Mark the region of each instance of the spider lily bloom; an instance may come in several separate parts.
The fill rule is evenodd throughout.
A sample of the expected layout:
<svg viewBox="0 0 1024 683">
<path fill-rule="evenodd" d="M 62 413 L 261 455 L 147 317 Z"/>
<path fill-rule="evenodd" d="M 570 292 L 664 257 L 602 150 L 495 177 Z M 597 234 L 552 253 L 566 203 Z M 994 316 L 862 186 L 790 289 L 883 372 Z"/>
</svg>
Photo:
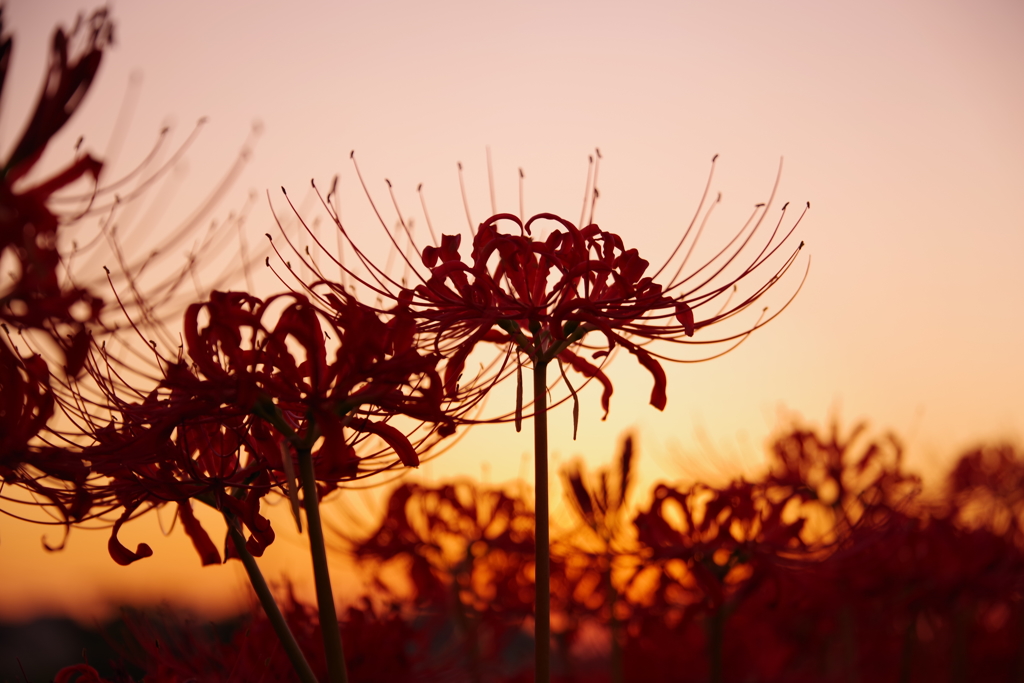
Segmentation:
<svg viewBox="0 0 1024 683">
<path fill-rule="evenodd" d="M 522 625 L 533 612 L 533 583 L 528 563 L 532 556 L 534 519 L 526 501 L 511 493 L 464 483 L 428 486 L 407 483 L 391 491 L 381 523 L 367 538 L 346 538 L 359 562 L 365 564 L 386 596 L 393 589 L 381 578 L 401 567 L 402 579 L 397 583 L 410 585 L 413 594 L 405 600 L 414 604 L 418 620 L 426 621 L 425 631 L 444 632 L 454 627 L 454 638 L 448 638 L 434 654 L 447 654 L 462 671 L 449 673 L 448 680 L 483 681 L 489 664 L 497 661 L 523 636 Z"/>
<path fill-rule="evenodd" d="M 93 474 L 79 452 L 91 435 L 91 416 L 81 418 L 77 383 L 90 381 L 81 374 L 94 338 L 112 332 L 111 320 L 101 320 L 104 305 L 91 276 L 71 269 L 78 244 L 68 250 L 68 234 L 73 230 L 80 241 L 96 245 L 104 242 L 83 234 L 85 218 L 101 213 L 108 214 L 108 228 L 116 207 L 137 197 L 172 166 L 191 142 L 184 143 L 168 164 L 153 171 L 156 150 L 134 170 L 116 182 L 101 186 L 102 162 L 76 147 L 74 157 L 47 177 L 40 169 L 44 153 L 84 101 L 99 69 L 104 51 L 113 42 L 113 26 L 106 9 L 100 9 L 84 21 L 80 18 L 71 31 L 54 30 L 48 66 L 37 103 L 21 137 L 13 143 L 9 157 L 0 161 L 0 256 L 6 265 L 0 280 L 0 420 L 0 483 L 29 491 L 34 500 L 9 494 L 1 497 L 4 502 L 49 506 L 57 519 L 32 519 L 38 523 L 78 524 L 90 516 L 92 493 L 84 488 Z M 0 96 L 14 43 L 11 36 L 0 37 Z M 108 408 L 101 405 L 90 407 L 103 414 Z M 113 201 L 99 200 L 116 192 Z M 85 182 L 84 193 L 75 189 Z"/>
<path fill-rule="evenodd" d="M 0 254 L 12 254 L 18 266 L 13 281 L 0 287 L 0 319 L 19 328 L 33 328 L 47 331 L 54 342 L 62 348 L 69 374 L 78 374 L 88 348 L 88 336 L 82 321 L 95 319 L 102 305 L 101 300 L 85 289 L 63 286 L 60 282 L 61 255 L 58 250 L 58 233 L 63 220 L 47 206 L 53 195 L 87 175 L 97 180 L 103 164 L 87 154 L 81 156 L 50 177 L 28 185 L 30 175 L 51 140 L 76 110 L 90 86 L 99 66 L 104 48 L 112 41 L 112 25 L 105 10 L 98 10 L 84 25 L 81 21 L 69 35 L 59 28 L 54 34 L 48 71 L 38 103 L 25 131 L 0 169 Z M 5 78 L 13 41 L 9 36 L 0 42 L 0 95 Z M 78 40 L 85 44 L 69 57 L 69 46 Z"/>
<path fill-rule="evenodd" d="M 185 315 L 184 348 L 177 358 L 163 358 L 154 347 L 162 377 L 140 403 L 122 400 L 121 395 L 134 390 L 121 378 L 128 372 L 112 358 L 95 358 L 89 367 L 94 379 L 103 386 L 115 416 L 95 433 L 96 444 L 83 453 L 97 473 L 110 479 L 99 489 L 123 511 L 114 526 L 109 547 L 114 560 L 124 565 L 152 554 L 147 545 L 130 552 L 116 538 L 121 525 L 138 511 L 172 502 L 205 565 L 220 562 L 219 554 L 191 510 L 190 499 L 200 500 L 222 511 L 229 525 L 228 555 L 250 561 L 275 539 L 268 520 L 259 513 L 261 499 L 274 489 L 288 496 L 301 529 L 295 478 L 301 483 L 319 596 L 325 630 L 336 624 L 318 508 L 320 498 L 342 483 L 400 466 L 417 467 L 420 452 L 455 430 L 442 404 L 446 403 L 435 356 L 421 354 L 415 343 L 414 319 L 401 305 L 382 316 L 344 294 L 332 296 L 333 316 L 324 316 L 301 294 L 287 293 L 264 300 L 242 292 L 215 292 L 207 302 L 190 306 Z M 398 415 L 409 416 L 416 425 L 408 434 L 390 422 Z M 242 527 L 252 533 L 248 541 L 239 540 Z"/>
<path fill-rule="evenodd" d="M 63 521 L 82 520 L 89 505 L 78 485 L 87 478 L 87 467 L 41 440 L 55 411 L 54 379 L 46 359 L 34 350 L 27 336 L 16 344 L 11 333 L 35 329 L 46 339 L 44 348 L 56 347 L 60 354 L 56 365 L 72 376 L 80 372 L 90 341 L 84 324 L 97 318 L 102 301 L 86 289 L 61 284 L 61 257 L 56 245 L 63 220 L 47 206 L 54 194 L 86 175 L 96 179 L 102 164 L 84 154 L 47 179 L 31 179 L 31 175 L 50 140 L 73 113 L 96 73 L 103 51 L 111 38 L 112 28 L 104 10 L 96 12 L 85 26 L 80 23 L 70 35 L 59 29 L 54 32 L 49 68 L 37 106 L 24 132 L 7 159 L 0 162 L 0 256 L 5 264 L 0 280 L 0 458 L 0 484 L 11 484 L 47 501 Z M 14 40 L 6 34 L 0 38 L 0 97 L 5 80 Z M 0 500 L 23 504 L 26 500 L 6 494 Z M 69 58 L 69 42 L 85 41 Z M 2 11 L 0 7 L 0 34 L 2 30 Z"/>
<path fill-rule="evenodd" d="M 215 292 L 209 302 L 191 305 L 185 315 L 183 356 L 168 359 L 158 355 L 162 377 L 140 402 L 125 400 L 124 395 L 132 391 L 115 359 L 97 355 L 89 367 L 94 378 L 105 386 L 106 400 L 115 416 L 95 433 L 96 443 L 84 453 L 96 471 L 117 481 L 135 481 L 136 503 L 223 497 L 263 473 L 271 486 L 287 490 L 291 458 L 282 457 L 282 448 L 308 448 L 317 470 L 318 496 L 322 496 L 342 482 L 369 476 L 379 471 L 418 464 L 418 449 L 453 430 L 441 406 L 443 398 L 434 357 L 420 354 L 412 344 L 409 313 L 399 310 L 386 322 L 351 299 L 336 299 L 341 312 L 334 321 L 321 318 L 300 294 L 278 295 L 265 301 L 243 292 Z M 438 425 L 414 444 L 409 436 L 388 422 L 399 411 Z M 386 447 L 369 448 L 369 436 L 378 437 Z M 337 345 L 335 359 L 328 360 L 328 339 Z M 119 493 L 122 504 L 130 500 Z"/>
<path fill-rule="evenodd" d="M 579 352 L 589 350 L 594 358 L 605 358 L 619 345 L 634 355 L 655 381 L 649 403 L 662 411 L 667 402 L 666 379 L 660 360 L 679 360 L 645 348 L 652 341 L 702 345 L 738 342 L 770 320 L 762 317 L 736 332 L 708 339 L 694 339 L 698 331 L 728 321 L 754 306 L 793 264 L 802 243 L 747 296 L 736 302 L 730 297 L 737 285 L 758 277 L 795 228 L 799 218 L 782 239 L 776 241 L 779 225 L 759 252 L 737 272 L 718 282 L 717 278 L 733 265 L 756 231 L 757 223 L 745 238 L 741 232 L 733 240 L 739 246 L 684 277 L 680 266 L 675 277 L 663 286 L 647 273 L 650 264 L 634 249 L 626 249 L 620 236 L 591 224 L 581 229 L 554 214 L 539 214 L 524 222 L 513 214 L 498 214 L 484 221 L 475 234 L 470 261 L 465 263 L 458 252 L 462 236 L 444 236 L 440 247 L 425 247 L 422 258 L 430 277 L 415 289 L 410 302 L 442 346 L 446 340 L 462 340 L 446 365 L 446 386 L 450 391 L 464 371 L 465 361 L 478 344 L 486 342 L 514 346 L 535 363 L 564 362 L 585 376 L 603 384 L 602 405 L 607 416 L 613 386 L 600 368 Z M 532 239 L 532 228 L 543 220 L 556 226 L 543 241 Z M 501 222 L 513 223 L 520 234 L 501 233 Z M 593 344 L 591 332 L 604 338 L 603 344 Z"/>
</svg>

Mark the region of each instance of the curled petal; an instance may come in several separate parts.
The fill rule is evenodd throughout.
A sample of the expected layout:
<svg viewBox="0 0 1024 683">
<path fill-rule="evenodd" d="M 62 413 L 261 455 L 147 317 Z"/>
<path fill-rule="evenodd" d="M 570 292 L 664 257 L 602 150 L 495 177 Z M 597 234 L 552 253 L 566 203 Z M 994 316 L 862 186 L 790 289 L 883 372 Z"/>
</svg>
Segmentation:
<svg viewBox="0 0 1024 683">
<path fill-rule="evenodd" d="M 191 539 L 193 544 L 201 559 L 203 566 L 221 563 L 221 557 L 216 547 L 205 530 L 195 516 L 188 501 L 178 501 L 178 513 L 186 533 Z"/>
<path fill-rule="evenodd" d="M 589 378 L 595 379 L 601 383 L 603 388 L 601 399 L 601 404 L 604 411 L 603 420 L 607 417 L 610 407 L 610 399 L 613 392 L 613 387 L 610 380 L 602 369 L 577 355 L 570 350 L 566 349 L 559 353 L 559 359 L 567 362 L 571 365 L 573 369 Z"/>
<path fill-rule="evenodd" d="M 354 428 L 361 432 L 374 434 L 386 442 L 396 453 L 405 467 L 418 467 L 420 463 L 418 455 L 407 437 L 398 429 L 385 423 L 366 420 Z"/>
<path fill-rule="evenodd" d="M 136 561 L 153 555 L 153 551 L 146 543 L 140 543 L 134 553 L 119 541 L 117 537 L 121 527 L 130 517 L 138 505 L 132 505 L 127 507 L 120 517 L 114 524 L 110 538 L 108 542 L 108 551 L 114 561 L 121 566 L 126 566 Z"/>
<path fill-rule="evenodd" d="M 636 357 L 640 364 L 650 372 L 654 381 L 649 404 L 660 410 L 664 410 L 667 402 L 667 380 L 664 370 L 658 360 L 643 348 L 617 335 L 617 341 Z"/>
<path fill-rule="evenodd" d="M 218 498 L 222 506 L 239 518 L 251 534 L 246 543 L 246 547 L 254 557 L 261 557 L 265 549 L 275 540 L 276 536 L 269 520 L 260 514 L 259 510 L 260 504 L 259 497 L 263 492 L 255 488 L 244 501 L 222 492 L 218 492 Z M 237 557 L 232 546 L 228 542 L 225 553 L 228 558 Z"/>
<path fill-rule="evenodd" d="M 660 363 L 644 349 L 635 346 L 629 350 L 636 356 L 638 360 L 651 374 L 654 380 L 654 386 L 651 393 L 650 404 L 659 410 L 663 411 L 667 402 L 667 379 L 664 371 Z"/>
<path fill-rule="evenodd" d="M 445 370 L 444 387 L 447 395 L 453 395 L 457 389 L 457 384 L 463 372 L 467 358 L 473 350 L 477 343 L 487 338 L 491 331 L 490 328 L 477 331 L 462 343 L 459 348 L 449 359 Z"/>
<path fill-rule="evenodd" d="M 675 307 L 675 315 L 678 321 L 683 325 L 686 336 L 693 336 L 695 329 L 695 323 L 693 311 L 689 305 L 682 301 L 677 301 Z"/>
</svg>

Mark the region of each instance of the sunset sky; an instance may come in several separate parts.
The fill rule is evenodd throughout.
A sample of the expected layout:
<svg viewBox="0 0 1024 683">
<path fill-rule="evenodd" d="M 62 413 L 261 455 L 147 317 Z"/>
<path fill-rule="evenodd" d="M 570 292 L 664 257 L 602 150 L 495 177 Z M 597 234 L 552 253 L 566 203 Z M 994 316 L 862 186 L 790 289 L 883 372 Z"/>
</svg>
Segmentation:
<svg viewBox="0 0 1024 683">
<path fill-rule="evenodd" d="M 348 157 L 354 149 L 371 193 L 393 224 L 384 178 L 391 180 L 404 214 L 422 225 L 416 186 L 423 182 L 432 221 L 443 232 L 466 231 L 455 163 L 463 162 L 473 219 L 490 214 L 485 150 L 492 154 L 498 210 L 518 211 L 518 169 L 524 169 L 526 213 L 548 211 L 578 219 L 590 155 L 597 146 L 602 153 L 596 221 L 658 264 L 677 241 L 696 208 L 714 154 L 719 154 L 713 189 L 724 193 L 706 238 L 722 245 L 769 193 L 785 158 L 776 206 L 813 204 L 796 237 L 808 243 L 797 267 L 811 266 L 807 282 L 790 309 L 733 353 L 710 363 L 671 366 L 664 414 L 647 405 L 651 377 L 624 353 L 611 366 L 615 391 L 609 418 L 603 423 L 596 389 L 583 393 L 580 439 L 572 443 L 570 411 L 562 407 L 552 415 L 554 468 L 578 455 L 596 465 L 608 460 L 625 429 L 639 433 L 644 479 L 742 475 L 757 468 L 768 437 L 795 415 L 819 425 L 837 416 L 847 428 L 862 418 L 905 439 L 912 468 L 934 473 L 972 443 L 1024 437 L 1024 130 L 1024 4 L 1010 0 L 936 1 L 654 3 L 562 2 L 288 2 L 122 2 L 112 5 L 117 35 L 86 103 L 48 152 L 51 168 L 69 157 L 80 134 L 94 155 L 112 158 L 106 179 L 127 173 L 145 156 L 165 124 L 180 143 L 203 115 L 210 120 L 172 178 L 178 189 L 167 205 L 124 226 L 138 243 L 173 231 L 229 169 L 257 121 L 262 127 L 251 160 L 210 217 L 225 217 L 257 195 L 244 225 L 249 243 L 261 246 L 274 226 L 265 191 L 279 209 L 282 185 L 311 218 L 319 212 L 308 192 L 310 177 L 326 188 L 341 173 L 343 219 L 372 250 L 387 253 Z M 0 532 L 0 619 L 63 610 L 85 618 L 116 602 L 173 599 L 216 612 L 246 600 L 245 578 L 237 565 L 203 569 L 180 529 L 161 539 L 156 518 L 125 527 L 125 542 L 152 544 L 157 556 L 121 569 L 106 556 L 106 532 L 73 532 L 63 553 L 43 553 L 38 528 L 3 518 Z M 75 2 L 11 0 L 4 7 L 4 29 L 16 39 L 0 112 L 0 148 L 6 156 L 36 101 L 53 28 L 92 8 Z M 498 483 L 525 474 L 529 435 L 484 425 L 415 475 L 432 481 L 461 474 Z M 266 567 L 302 583 L 308 572 L 301 539 L 284 538 L 267 552 Z M 800 280 L 794 272 L 769 305 L 781 306 Z M 120 111 L 131 126 L 123 136 L 113 135 Z M 351 495 L 345 504 L 358 511 L 371 504 Z"/>
</svg>

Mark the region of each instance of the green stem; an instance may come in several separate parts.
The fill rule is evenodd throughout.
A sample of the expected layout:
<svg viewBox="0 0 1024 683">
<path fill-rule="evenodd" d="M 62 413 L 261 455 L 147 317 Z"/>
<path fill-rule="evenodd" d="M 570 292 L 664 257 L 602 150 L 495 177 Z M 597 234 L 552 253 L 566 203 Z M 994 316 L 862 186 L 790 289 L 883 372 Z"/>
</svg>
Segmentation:
<svg viewBox="0 0 1024 683">
<path fill-rule="evenodd" d="M 347 683 L 348 680 L 339 625 L 333 595 L 329 573 L 322 525 L 320 515 L 313 460 L 310 449 L 301 447 L 297 449 L 302 481 L 303 503 L 306 514 L 321 629 L 327 661 L 328 675 L 330 683 Z"/>
<path fill-rule="evenodd" d="M 550 562 L 549 529 L 548 462 L 547 396 L 547 384 L 546 379 L 547 361 L 534 361 L 534 404 L 535 482 L 535 577 L 536 584 L 535 615 L 535 683 L 550 683 Z"/>
<path fill-rule="evenodd" d="M 265 612 L 302 683 L 317 683 L 317 680 L 277 604 L 269 587 L 255 559 L 246 548 L 244 536 L 238 529 L 235 520 L 225 514 L 229 535 L 248 575 L 251 584 Z"/>
</svg>

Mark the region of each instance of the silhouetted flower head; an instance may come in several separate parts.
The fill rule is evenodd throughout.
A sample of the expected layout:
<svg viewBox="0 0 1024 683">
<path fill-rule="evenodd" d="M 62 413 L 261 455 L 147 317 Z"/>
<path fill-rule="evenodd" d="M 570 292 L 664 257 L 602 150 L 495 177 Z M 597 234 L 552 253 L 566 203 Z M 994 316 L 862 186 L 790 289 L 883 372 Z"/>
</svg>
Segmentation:
<svg viewBox="0 0 1024 683">
<path fill-rule="evenodd" d="M 190 306 L 185 315 L 184 346 L 175 358 L 163 358 L 154 347 L 159 375 L 152 389 L 142 394 L 127 378 L 128 370 L 119 360 L 98 353 L 89 364 L 90 373 L 104 389 L 110 419 L 94 431 L 95 443 L 82 452 L 96 474 L 107 479 L 95 487 L 96 504 L 107 503 L 122 511 L 111 539 L 111 555 L 123 564 L 149 554 L 148 546 L 131 553 L 115 537 L 122 523 L 140 511 L 172 501 L 178 503 L 179 515 L 205 563 L 221 561 L 216 550 L 190 511 L 189 500 L 201 500 L 240 519 L 250 531 L 249 551 L 258 556 L 274 537 L 268 521 L 259 514 L 260 499 L 275 489 L 295 499 L 295 449 L 311 450 L 321 496 L 343 483 L 402 466 L 417 467 L 420 452 L 454 431 L 433 355 L 421 353 L 414 343 L 412 314 L 399 306 L 383 316 L 345 295 L 333 297 L 334 316 L 323 316 L 300 294 L 277 295 L 264 300 L 241 292 L 215 292 L 207 302 Z M 414 418 L 396 426 L 396 416 Z"/>
<path fill-rule="evenodd" d="M 69 35 L 59 28 L 54 33 L 48 70 L 37 105 L 24 131 L 7 160 L 0 167 L 0 254 L 14 256 L 13 281 L 0 284 L 0 320 L 16 327 L 45 330 L 64 352 L 69 373 L 77 374 L 84 360 L 89 339 L 83 323 L 96 318 L 102 305 L 101 299 L 88 290 L 62 282 L 62 257 L 58 249 L 58 233 L 64 222 L 74 217 L 57 215 L 48 204 L 54 195 L 86 175 L 98 180 L 102 164 L 90 155 L 81 154 L 59 171 L 46 179 L 32 179 L 31 173 L 51 140 L 78 108 L 96 74 L 105 48 L 112 42 L 113 28 L 105 10 L 99 10 L 83 23 L 81 19 Z M 8 35 L 0 40 L 0 95 L 9 63 L 13 40 Z"/>
<path fill-rule="evenodd" d="M 596 187 L 587 207 L 591 216 L 579 225 L 549 212 L 526 218 L 510 213 L 497 213 L 475 227 L 467 250 L 461 234 L 444 234 L 436 244 L 419 248 L 409 234 L 410 255 L 403 254 L 408 273 L 400 283 L 374 264 L 359 249 L 328 199 L 323 202 L 341 233 L 347 238 L 369 275 L 362 275 L 338 260 L 337 265 L 381 299 L 407 304 L 419 322 L 420 335 L 445 359 L 444 386 L 450 396 L 469 387 L 488 387 L 509 372 L 508 354 L 522 354 L 533 363 L 559 362 L 603 384 L 602 403 L 607 415 L 613 385 L 601 368 L 611 352 L 622 346 L 653 376 L 650 404 L 663 410 L 667 399 L 663 361 L 695 362 L 722 355 L 777 315 L 758 305 L 794 264 L 802 245 L 786 247 L 803 214 L 784 228 L 788 203 L 770 226 L 767 205 L 759 204 L 745 225 L 703 264 L 690 265 L 715 202 L 707 202 L 708 189 L 691 223 L 663 264 L 656 269 L 618 234 L 602 229 L 592 220 Z M 467 377 L 467 360 L 481 344 L 497 345 L 505 351 L 506 360 Z M 697 358 L 686 358 L 651 347 L 653 341 L 713 350 Z M 301 285 L 309 291 L 322 287 L 341 288 L 326 277 Z M 322 272 L 288 240 L 298 257 L 318 276 Z M 398 239 L 388 230 L 389 237 L 397 250 Z"/>
</svg>

